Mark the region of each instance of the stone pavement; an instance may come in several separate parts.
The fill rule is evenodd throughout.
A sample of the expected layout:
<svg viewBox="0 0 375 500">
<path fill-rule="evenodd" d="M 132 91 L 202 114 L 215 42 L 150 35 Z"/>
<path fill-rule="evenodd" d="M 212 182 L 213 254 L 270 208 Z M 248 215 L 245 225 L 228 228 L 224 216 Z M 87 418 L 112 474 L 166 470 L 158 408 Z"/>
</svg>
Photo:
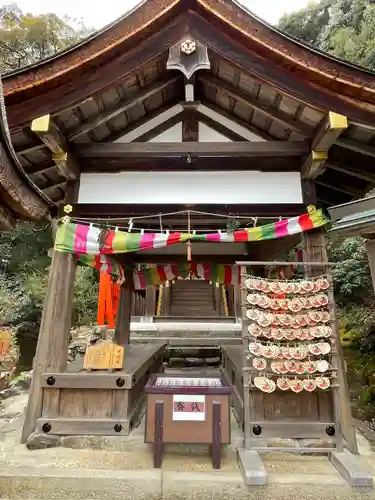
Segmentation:
<svg viewBox="0 0 375 500">
<path fill-rule="evenodd" d="M 363 488 L 351 488 L 325 456 L 304 456 L 270 453 L 262 457 L 269 476 L 269 485 L 260 487 L 246 487 L 238 468 L 235 447 L 226 447 L 223 459 L 223 468 L 219 471 L 213 471 L 207 449 L 179 446 L 167 447 L 162 469 L 154 471 L 148 445 L 143 443 L 143 427 L 138 428 L 127 438 L 122 438 L 120 447 L 116 438 L 85 440 L 87 449 L 75 449 L 62 447 L 31 451 L 19 443 L 19 439 L 27 396 L 23 395 L 8 400 L 5 412 L 0 419 L 0 500 L 77 500 L 139 500 L 222 500 L 269 500 L 273 499 L 296 500 L 358 500 L 375 499 L 375 490 Z M 369 443 L 363 436 L 358 435 L 360 452 L 375 473 L 375 455 Z M 80 446 L 83 440 L 74 437 L 65 439 L 65 445 Z"/>
</svg>

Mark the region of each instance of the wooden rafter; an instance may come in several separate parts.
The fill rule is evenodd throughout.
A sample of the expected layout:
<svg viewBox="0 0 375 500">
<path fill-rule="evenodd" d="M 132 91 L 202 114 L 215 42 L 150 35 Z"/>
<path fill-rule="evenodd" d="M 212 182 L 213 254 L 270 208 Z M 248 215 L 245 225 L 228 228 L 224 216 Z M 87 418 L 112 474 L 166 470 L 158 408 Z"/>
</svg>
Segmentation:
<svg viewBox="0 0 375 500">
<path fill-rule="evenodd" d="M 311 128 L 305 125 L 304 123 L 295 121 L 286 113 L 278 109 L 270 108 L 256 99 L 246 93 L 239 88 L 234 87 L 225 81 L 203 72 L 199 77 L 203 82 L 228 95 L 237 101 L 242 103 L 260 112 L 269 118 L 278 122 L 284 127 L 302 135 L 308 138 L 311 134 Z"/>
<path fill-rule="evenodd" d="M 318 179 L 317 184 L 322 186 L 328 189 L 332 190 L 349 195 L 350 196 L 358 198 L 362 196 L 364 194 L 362 190 L 356 189 L 346 186 L 345 187 L 339 186 L 329 183 L 324 182 Z"/>
<path fill-rule="evenodd" d="M 338 146 L 339 146 L 350 150 L 367 156 L 375 157 L 375 147 L 364 143 L 360 143 L 346 138 L 341 138 L 336 142 Z"/>
<path fill-rule="evenodd" d="M 51 183 L 46 185 L 42 187 L 43 192 L 48 191 L 49 191 L 52 189 L 61 188 L 66 186 L 67 181 L 65 180 L 61 180 L 57 182 L 51 182 Z"/>
<path fill-rule="evenodd" d="M 32 152 L 37 151 L 41 149 L 45 148 L 45 144 L 43 143 L 40 144 L 27 146 L 28 147 L 24 147 L 17 149 L 16 147 L 16 153 L 19 155 L 25 155 Z"/>
<path fill-rule="evenodd" d="M 79 178 L 80 170 L 76 159 L 71 151 L 69 143 L 55 123 L 51 119 L 50 115 L 45 115 L 32 121 L 31 129 L 42 141 L 52 153 L 52 158 L 56 165 L 61 175 L 67 179 L 73 180 Z"/>
<path fill-rule="evenodd" d="M 156 93 L 161 91 L 181 79 L 181 75 L 178 75 L 156 82 L 145 87 L 136 95 L 128 99 L 121 103 L 117 103 L 113 109 L 105 111 L 99 114 L 91 120 L 79 126 L 69 134 L 68 139 L 72 141 L 94 129 L 103 123 L 108 121 L 138 104 L 142 102 Z"/>
<path fill-rule="evenodd" d="M 364 171 L 349 165 L 344 165 L 333 161 L 329 159 L 326 166 L 330 169 L 347 175 L 352 176 L 370 183 L 375 185 L 375 174 L 373 173 Z"/>
<path fill-rule="evenodd" d="M 218 157 L 223 156 L 235 158 L 240 157 L 266 157 L 299 156 L 308 152 L 308 145 L 304 142 L 272 141 L 267 142 L 254 142 L 200 143 L 196 142 L 174 143 L 139 143 L 135 142 L 124 144 L 125 143 L 105 144 L 82 144 L 76 145 L 76 151 L 78 156 L 82 158 L 170 158 L 187 156 L 196 157 L 204 156 L 213 157 Z"/>
<path fill-rule="evenodd" d="M 328 158 L 328 152 L 331 146 L 335 143 L 338 138 L 348 127 L 348 122 L 346 117 L 330 111 L 327 117 L 319 127 L 312 142 L 311 148 L 312 150 L 310 154 L 302 168 L 302 177 L 305 179 L 314 179 L 323 173 L 325 168 L 325 164 Z"/>
<path fill-rule="evenodd" d="M 55 164 L 50 164 L 52 163 L 48 162 L 46 163 L 45 163 L 34 165 L 28 168 L 27 168 L 26 172 L 28 176 L 33 176 L 42 174 L 57 168 Z"/>
</svg>

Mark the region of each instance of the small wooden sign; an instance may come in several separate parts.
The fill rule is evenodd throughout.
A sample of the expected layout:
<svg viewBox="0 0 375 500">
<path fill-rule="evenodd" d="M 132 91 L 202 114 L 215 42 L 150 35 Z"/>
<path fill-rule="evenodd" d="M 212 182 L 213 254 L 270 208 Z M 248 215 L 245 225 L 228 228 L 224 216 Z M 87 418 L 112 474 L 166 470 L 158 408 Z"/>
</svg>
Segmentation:
<svg viewBox="0 0 375 500">
<path fill-rule="evenodd" d="M 173 395 L 173 412 L 172 419 L 175 421 L 206 421 L 205 408 L 205 395 L 180 395 L 176 394 L 178 395 Z"/>
<path fill-rule="evenodd" d="M 121 370 L 123 366 L 124 352 L 124 347 L 114 344 L 103 342 L 103 343 L 88 347 L 85 354 L 83 368 L 87 370 Z"/>
<path fill-rule="evenodd" d="M 6 357 L 9 352 L 10 347 L 12 343 L 12 336 L 10 332 L 8 331 L 0 331 L 0 360 L 2 360 Z"/>
</svg>

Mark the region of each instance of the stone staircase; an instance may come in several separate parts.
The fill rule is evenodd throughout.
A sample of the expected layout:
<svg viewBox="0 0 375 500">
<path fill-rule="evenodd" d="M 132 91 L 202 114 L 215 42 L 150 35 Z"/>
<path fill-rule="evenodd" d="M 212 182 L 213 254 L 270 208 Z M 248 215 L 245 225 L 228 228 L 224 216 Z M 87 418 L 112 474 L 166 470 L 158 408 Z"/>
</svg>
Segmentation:
<svg viewBox="0 0 375 500">
<path fill-rule="evenodd" d="M 201 280 L 176 280 L 171 287 L 170 317 L 179 317 L 190 318 L 194 317 L 205 318 L 209 317 L 212 318 L 218 316 L 215 308 L 213 286 L 209 282 Z"/>
</svg>

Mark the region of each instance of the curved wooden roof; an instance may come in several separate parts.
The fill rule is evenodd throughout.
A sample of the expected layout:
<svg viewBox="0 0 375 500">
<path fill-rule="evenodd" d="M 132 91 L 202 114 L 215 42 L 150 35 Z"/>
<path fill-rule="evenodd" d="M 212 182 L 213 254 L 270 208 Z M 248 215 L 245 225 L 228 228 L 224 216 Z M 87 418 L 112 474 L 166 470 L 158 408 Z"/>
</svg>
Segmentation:
<svg viewBox="0 0 375 500">
<path fill-rule="evenodd" d="M 372 72 L 329 56 L 293 39 L 259 19 L 232 0 L 145 0 L 139 6 L 111 25 L 73 47 L 41 63 L 4 75 L 4 90 L 12 139 L 23 169 L 52 204 L 61 202 L 69 178 L 64 178 L 52 159 L 50 151 L 30 130 L 31 120 L 50 113 L 65 137 L 67 146 L 74 151 L 79 142 L 111 142 L 183 100 L 184 82 L 181 74 L 165 70 L 169 47 L 180 41 L 183 32 L 208 46 L 212 70 L 197 73 L 196 84 L 198 100 L 213 110 L 233 119 L 265 139 L 314 142 L 319 128 L 331 111 L 347 116 L 351 125 L 330 150 L 328 166 L 319 178 L 318 199 L 324 204 L 344 203 L 360 196 L 375 185 L 372 163 L 375 156 L 375 76 Z M 78 157 L 81 170 L 92 170 L 95 166 Z"/>
<path fill-rule="evenodd" d="M 333 58 L 293 40 L 259 19 L 231 0 L 148 0 L 109 27 L 60 55 L 28 68 L 6 75 L 4 81 L 11 122 L 18 125 L 32 118 L 29 104 L 41 114 L 65 108 L 86 99 L 134 71 L 162 53 L 171 45 L 178 42 L 181 35 L 181 29 L 188 30 L 213 50 L 236 63 L 245 70 L 251 69 L 255 74 L 281 90 L 318 107 L 327 107 L 346 114 L 362 123 L 373 123 L 373 114 L 375 110 L 375 74 Z M 225 41 L 227 37 L 248 51 L 248 57 L 241 59 L 240 51 L 236 54 L 226 50 Z M 286 81 L 288 73 L 294 77 L 294 85 Z M 219 31 L 221 35 L 220 46 L 215 37 Z"/>
</svg>

